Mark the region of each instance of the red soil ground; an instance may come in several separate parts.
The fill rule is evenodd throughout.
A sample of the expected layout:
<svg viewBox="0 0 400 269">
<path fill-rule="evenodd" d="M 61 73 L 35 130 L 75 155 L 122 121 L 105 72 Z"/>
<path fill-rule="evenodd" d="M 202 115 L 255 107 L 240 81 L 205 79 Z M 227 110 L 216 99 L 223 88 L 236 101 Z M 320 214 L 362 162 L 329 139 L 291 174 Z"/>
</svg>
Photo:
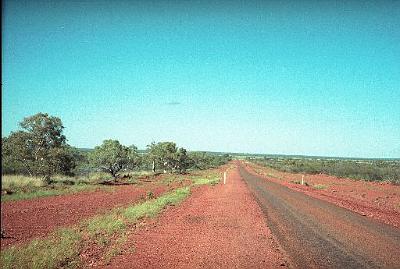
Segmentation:
<svg viewBox="0 0 400 269">
<path fill-rule="evenodd" d="M 219 184 L 213 187 L 207 186 L 192 189 L 192 195 L 178 207 L 168 209 L 151 225 L 147 224 L 145 229 L 138 229 L 130 235 L 124 249 L 123 254 L 114 258 L 107 268 L 275 268 L 287 265 L 288 263 L 267 226 L 261 210 L 235 168 L 229 171 L 227 185 Z"/>
<path fill-rule="evenodd" d="M 94 192 L 82 192 L 70 195 L 65 195 L 41 198 L 32 200 L 11 201 L 1 204 L 1 229 L 5 231 L 6 238 L 1 238 L 1 247 L 3 248 L 15 244 L 23 243 L 31 240 L 34 238 L 45 236 L 59 227 L 64 226 L 69 226 L 77 223 L 83 219 L 88 218 L 105 211 L 117 207 L 137 202 L 146 196 L 147 191 L 152 191 L 156 197 L 167 190 L 167 186 L 158 186 L 153 183 L 144 183 L 143 185 L 137 186 L 131 185 L 117 186 L 111 191 L 98 190 Z"/>
<path fill-rule="evenodd" d="M 293 189 L 304 193 L 308 195 L 319 199 L 324 200 L 366 216 L 396 227 L 400 227 L 400 186 L 384 182 L 369 182 L 361 180 L 355 180 L 335 177 L 323 174 L 311 175 L 305 175 L 303 180 L 309 184 L 308 186 L 293 183 L 293 181 L 300 181 L 303 174 L 286 173 L 250 163 L 245 163 L 247 170 L 262 176 L 267 179 L 281 184 Z M 324 189 L 317 189 L 313 186 L 320 184 L 327 188 Z"/>
</svg>

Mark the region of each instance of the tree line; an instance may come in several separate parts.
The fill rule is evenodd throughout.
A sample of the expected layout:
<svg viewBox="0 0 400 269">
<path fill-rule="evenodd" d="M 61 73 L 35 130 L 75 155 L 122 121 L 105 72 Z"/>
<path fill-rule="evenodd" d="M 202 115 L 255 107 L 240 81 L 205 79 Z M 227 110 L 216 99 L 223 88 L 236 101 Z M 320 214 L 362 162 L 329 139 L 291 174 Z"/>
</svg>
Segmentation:
<svg viewBox="0 0 400 269">
<path fill-rule="evenodd" d="M 166 173 L 184 173 L 189 169 L 205 169 L 221 165 L 232 159 L 228 154 L 220 155 L 215 155 L 202 152 L 188 152 L 184 147 L 179 147 L 173 142 L 153 142 L 149 144 L 144 152 L 140 152 L 135 145 L 127 146 L 123 145 L 117 140 L 108 139 L 92 150 L 85 152 L 69 145 L 63 132 L 64 127 L 60 118 L 43 113 L 39 113 L 32 116 L 26 117 L 20 122 L 21 130 L 12 133 L 7 137 L 2 137 L 2 174 L 23 174 L 33 176 L 40 176 L 48 180 L 52 174 L 74 175 L 85 169 L 93 171 L 101 170 L 110 174 L 116 179 L 124 171 L 129 171 L 137 169 L 148 170 L 155 172 L 160 171 Z"/>
</svg>

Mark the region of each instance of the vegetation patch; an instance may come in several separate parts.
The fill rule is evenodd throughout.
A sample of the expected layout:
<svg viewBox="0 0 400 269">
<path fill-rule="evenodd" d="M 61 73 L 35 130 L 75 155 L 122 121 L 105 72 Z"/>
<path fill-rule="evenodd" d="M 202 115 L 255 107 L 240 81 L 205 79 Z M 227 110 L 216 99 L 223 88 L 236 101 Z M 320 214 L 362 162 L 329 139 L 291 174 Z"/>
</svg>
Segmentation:
<svg viewBox="0 0 400 269">
<path fill-rule="evenodd" d="M 14 246 L 2 251 L 1 254 L 1 260 L 2 268 L 73 268 L 79 266 L 79 254 L 81 243 L 81 235 L 76 229 L 61 229 L 44 239 L 36 239 L 24 246 Z"/>
<path fill-rule="evenodd" d="M 90 181 L 83 178 L 63 177 L 57 177 L 57 176 L 50 178 L 49 182 L 44 181 L 41 177 L 32 177 L 20 175 L 2 175 L 2 202 L 18 200 L 34 199 L 35 198 L 68 194 L 84 191 L 94 191 L 101 188 L 104 189 L 104 186 L 94 185 Z"/>
<path fill-rule="evenodd" d="M 131 221 L 135 221 L 142 218 L 147 217 L 154 217 L 164 208 L 168 205 L 175 205 L 179 203 L 187 197 L 190 193 L 190 187 L 184 187 L 162 196 L 156 199 L 150 200 L 138 205 L 137 205 L 123 209 L 121 213 L 127 220 Z"/>
<path fill-rule="evenodd" d="M 101 215 L 93 218 L 84 223 L 84 228 L 92 238 L 94 238 L 100 235 L 109 236 L 116 232 L 122 231 L 126 228 L 126 224 L 123 219 L 118 216 L 114 211 L 113 213 L 105 215 Z"/>
<path fill-rule="evenodd" d="M 104 257 L 105 263 L 109 263 L 114 256 L 121 254 L 122 247 L 126 242 L 128 238 L 128 232 L 127 234 L 126 232 L 121 234 L 109 248 L 106 252 L 105 256 Z"/>
<path fill-rule="evenodd" d="M 327 189 L 327 186 L 322 184 L 317 184 L 312 187 L 315 189 L 322 190 L 323 189 Z"/>
<path fill-rule="evenodd" d="M 211 185 L 213 186 L 219 183 L 220 182 L 220 178 L 218 177 L 203 177 L 201 178 L 194 178 L 193 181 L 194 182 L 193 185 Z"/>
<path fill-rule="evenodd" d="M 162 184 L 167 185 L 171 184 L 175 182 L 177 182 L 179 183 L 184 181 L 185 177 L 182 175 L 175 174 L 175 175 L 173 174 L 171 175 L 165 176 L 161 181 Z"/>
</svg>

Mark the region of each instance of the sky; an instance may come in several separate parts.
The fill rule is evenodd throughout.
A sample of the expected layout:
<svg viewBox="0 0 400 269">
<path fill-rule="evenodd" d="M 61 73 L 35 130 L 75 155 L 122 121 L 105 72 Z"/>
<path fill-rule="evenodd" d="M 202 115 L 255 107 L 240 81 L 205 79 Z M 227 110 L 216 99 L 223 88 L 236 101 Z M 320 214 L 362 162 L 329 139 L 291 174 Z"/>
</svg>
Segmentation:
<svg viewBox="0 0 400 269">
<path fill-rule="evenodd" d="M 142 149 L 153 141 L 172 141 L 190 150 L 353 157 L 400 158 L 400 1 L 117 1 L 18 1 L 4 0 L 3 4 L 2 55 L 2 137 L 19 128 L 18 123 L 25 117 L 42 112 L 61 118 L 69 144 L 78 147 L 91 148 L 102 143 L 103 139 L 116 139 L 126 145 L 135 145 Z"/>
</svg>

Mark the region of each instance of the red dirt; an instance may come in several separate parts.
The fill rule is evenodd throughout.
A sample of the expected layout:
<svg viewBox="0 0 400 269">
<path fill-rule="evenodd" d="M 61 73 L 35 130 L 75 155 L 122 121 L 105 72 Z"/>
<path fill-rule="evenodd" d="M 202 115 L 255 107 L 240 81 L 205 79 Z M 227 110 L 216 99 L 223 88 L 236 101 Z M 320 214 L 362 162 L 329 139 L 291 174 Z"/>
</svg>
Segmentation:
<svg viewBox="0 0 400 269">
<path fill-rule="evenodd" d="M 150 227 L 146 225 L 147 229 L 138 229 L 130 235 L 122 255 L 115 257 L 106 268 L 275 268 L 289 264 L 286 260 L 265 222 L 265 219 L 258 205 L 238 173 L 237 169 L 230 170 L 226 185 L 220 184 L 213 187 L 205 186 L 192 189 L 192 195 L 178 207 L 170 208 Z"/>
<path fill-rule="evenodd" d="M 42 237 L 62 226 L 69 226 L 77 223 L 81 220 L 85 218 L 91 217 L 97 214 L 116 207 L 134 203 L 145 197 L 147 191 L 152 191 L 156 197 L 167 190 L 167 186 L 158 186 L 153 183 L 146 183 L 141 186 L 117 186 L 111 191 L 98 190 L 93 192 L 82 192 L 70 195 L 65 195 L 41 198 L 30 200 L 12 201 L 1 204 L 1 220 L 2 228 L 5 232 L 6 238 L 1 239 L 1 248 L 26 242 L 38 237 Z"/>
<path fill-rule="evenodd" d="M 293 181 L 300 181 L 303 174 L 296 174 L 283 172 L 251 163 L 245 163 L 246 169 L 251 172 L 260 175 L 269 180 L 286 186 L 290 188 L 316 198 L 321 199 L 366 216 L 396 227 L 400 227 L 400 186 L 394 185 L 389 183 L 375 182 L 369 182 L 361 180 L 354 180 L 321 174 L 313 175 L 305 175 L 303 180 L 309 184 L 308 186 L 293 183 Z M 318 184 L 324 185 L 327 189 L 316 189 L 312 187 Z"/>
</svg>

